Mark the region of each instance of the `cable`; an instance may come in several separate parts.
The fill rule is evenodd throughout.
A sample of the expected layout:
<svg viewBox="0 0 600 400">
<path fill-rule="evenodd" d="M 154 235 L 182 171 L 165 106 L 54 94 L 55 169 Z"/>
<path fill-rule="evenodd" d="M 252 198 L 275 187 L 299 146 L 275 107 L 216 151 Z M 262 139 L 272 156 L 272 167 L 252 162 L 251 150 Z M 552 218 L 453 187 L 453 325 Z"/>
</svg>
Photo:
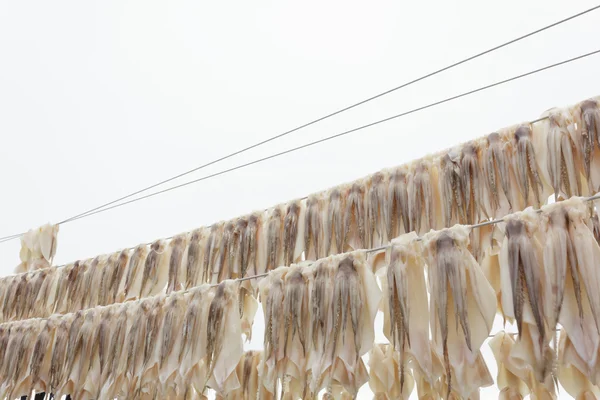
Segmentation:
<svg viewBox="0 0 600 400">
<path fill-rule="evenodd" d="M 60 225 L 126 205 L 199 182 L 259 163 L 337 138 L 405 116 L 476 93 L 516 80 L 550 69 L 598 54 L 600 50 L 597 50 L 556 63 L 522 74 L 453 96 L 398 114 L 349 130 L 321 139 L 274 154 L 212 174 L 140 197 L 91 212 L 57 223 Z M 17 234 L 0 238 L 0 244 L 18 237 L 23 234 Z"/>
<path fill-rule="evenodd" d="M 124 202 L 89 213 L 67 221 L 69 222 L 126 205 L 183 187 L 196 183 L 240 169 L 272 159 L 287 154 L 334 139 L 371 127 L 420 111 L 488 89 L 559 66 L 600 53 L 600 49 L 592 52 L 566 60 L 541 68 L 507 79 L 500 81 L 432 103 L 380 120 L 349 130 L 293 148 L 265 157 L 243 164 L 187 182 Z"/>
<path fill-rule="evenodd" d="M 361 101 L 348 106 L 287 131 L 264 140 L 229 154 L 194 168 L 124 196 L 61 221 L 59 224 L 65 223 L 85 215 L 116 203 L 184 176 L 258 147 L 325 120 L 396 91 L 414 84 L 490 53 L 569 21 L 598 9 L 600 5 L 593 7 L 518 37 L 449 65 L 402 84 Z M 0 241 L 5 238 L 0 238 Z"/>
</svg>

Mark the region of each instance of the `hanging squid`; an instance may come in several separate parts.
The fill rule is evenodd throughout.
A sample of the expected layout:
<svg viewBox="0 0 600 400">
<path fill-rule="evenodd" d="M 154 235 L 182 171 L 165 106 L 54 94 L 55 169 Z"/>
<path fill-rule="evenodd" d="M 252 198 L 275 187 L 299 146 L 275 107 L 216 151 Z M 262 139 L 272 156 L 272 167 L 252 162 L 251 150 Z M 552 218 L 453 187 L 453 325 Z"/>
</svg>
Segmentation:
<svg viewBox="0 0 600 400">
<path fill-rule="evenodd" d="M 276 206 L 271 210 L 268 218 L 267 219 L 266 237 L 267 251 L 267 261 L 265 270 L 270 271 L 283 264 L 282 244 L 284 224 L 284 212 L 282 206 Z"/>
<path fill-rule="evenodd" d="M 486 138 L 486 143 L 483 147 L 482 165 L 487 191 L 487 199 L 489 212 L 493 218 L 498 215 L 499 209 L 501 214 L 505 214 L 512 211 L 513 205 L 511 186 L 510 161 L 506 149 L 505 135 L 495 132 L 490 134 Z M 504 202 L 508 206 L 503 206 Z"/>
<path fill-rule="evenodd" d="M 407 172 L 405 168 L 399 167 L 392 172 L 390 177 L 387 198 L 388 213 L 387 236 L 389 240 L 397 236 L 402 232 L 406 233 L 411 231 L 410 222 L 407 176 Z"/>
<path fill-rule="evenodd" d="M 370 177 L 368 184 L 368 189 L 366 197 L 367 219 L 366 217 L 368 230 L 367 235 L 369 248 L 373 248 L 382 244 L 388 240 L 389 236 L 386 236 L 388 232 L 388 227 L 392 226 L 391 219 L 389 214 L 388 197 L 389 177 L 385 174 L 381 172 L 377 172 Z"/>
<path fill-rule="evenodd" d="M 580 167 L 578 153 L 570 132 L 575 130 L 573 118 L 567 109 L 552 109 L 543 114 L 548 117 L 536 125 L 534 145 L 545 137 L 544 143 L 537 144 L 536 153 L 541 165 L 547 168 L 541 168 L 541 172 L 546 174 L 545 180 L 549 182 L 554 192 L 555 198 L 568 198 L 575 195 L 581 195 Z"/>
<path fill-rule="evenodd" d="M 200 228 L 192 232 L 188 245 L 185 264 L 186 271 L 185 278 L 185 288 L 188 289 L 199 284 L 199 278 L 203 263 L 203 251 L 205 247 L 206 233 L 204 229 Z"/>
<path fill-rule="evenodd" d="M 458 396 L 467 398 L 478 391 L 480 387 L 491 385 L 493 382 L 479 349 L 490 333 L 496 309 L 496 297 L 493 289 L 485 278 L 477 262 L 468 250 L 469 227 L 457 225 L 452 228 L 428 233 L 422 240 L 428 259 L 428 273 L 430 293 L 431 325 L 434 342 L 443 359 L 445 370 L 445 381 L 442 382 L 448 397 L 454 392 Z M 450 329 L 450 321 L 454 315 L 456 329 Z"/>
<path fill-rule="evenodd" d="M 349 246 L 355 249 L 365 248 L 367 244 L 367 223 L 365 201 L 365 186 L 363 182 L 356 182 L 350 187 L 346 201 L 346 206 L 344 216 L 344 247 Z"/>
<path fill-rule="evenodd" d="M 583 174 L 588 184 L 589 194 L 596 193 L 600 188 L 600 110 L 598 98 L 593 98 L 584 101 L 571 108 L 571 111 L 577 127 L 576 133 L 572 138 L 582 155 L 584 168 L 583 169 Z"/>
<path fill-rule="evenodd" d="M 543 186 L 538 170 L 535 151 L 533 146 L 532 129 L 530 124 L 522 124 L 515 129 L 514 134 L 514 154 L 515 172 L 517 183 L 526 206 L 530 204 L 530 193 L 533 192 L 535 208 L 541 207 L 541 202 Z"/>
<path fill-rule="evenodd" d="M 287 205 L 287 209 L 283 224 L 283 259 L 284 265 L 290 265 L 297 259 L 304 249 L 302 248 L 305 225 L 304 227 L 304 207 L 302 201 L 296 200 L 291 202 Z"/>
<path fill-rule="evenodd" d="M 328 195 L 328 206 L 324 229 L 325 233 L 325 256 L 332 254 L 340 253 L 344 251 L 344 245 L 345 239 L 344 232 L 344 220 L 345 196 L 340 189 L 336 187 L 329 190 Z M 335 250 L 330 249 L 333 242 L 335 245 Z"/>
<path fill-rule="evenodd" d="M 148 255 L 148 250 L 146 245 L 139 245 L 134 250 L 132 255 L 129 260 L 125 281 L 124 292 L 126 299 L 136 298 L 139 292 L 139 288 L 141 277 L 140 273 Z"/>
<path fill-rule="evenodd" d="M 321 244 L 322 246 L 323 212 L 323 200 L 321 194 L 314 195 L 310 195 L 306 202 L 306 206 L 304 240 L 304 250 L 306 255 L 306 259 L 313 260 L 319 259 L 322 255 Z"/>
<path fill-rule="evenodd" d="M 174 291 L 183 289 L 183 273 L 182 269 L 183 265 L 184 255 L 187 245 L 187 239 L 185 235 L 179 235 L 174 237 L 169 244 L 170 250 L 168 280 L 166 293 L 168 294 Z"/>
<path fill-rule="evenodd" d="M 210 228 L 210 232 L 206 241 L 204 251 L 202 275 L 202 283 L 208 283 L 213 281 L 213 267 L 218 256 L 218 251 L 220 244 L 220 238 L 223 236 L 224 222 L 214 223 Z"/>
<path fill-rule="evenodd" d="M 433 187 L 437 178 L 433 173 L 433 165 L 429 159 L 425 159 L 415 162 L 408 184 L 409 218 L 411 222 L 410 230 L 419 233 L 436 228 L 436 220 Z M 426 225 L 422 227 L 423 219 Z"/>
<path fill-rule="evenodd" d="M 157 240 L 150 246 L 150 250 L 144 264 L 140 289 L 140 297 L 147 297 L 158 293 L 163 288 L 166 283 L 168 274 L 167 266 L 168 260 L 168 253 L 166 244 L 164 240 Z"/>
</svg>

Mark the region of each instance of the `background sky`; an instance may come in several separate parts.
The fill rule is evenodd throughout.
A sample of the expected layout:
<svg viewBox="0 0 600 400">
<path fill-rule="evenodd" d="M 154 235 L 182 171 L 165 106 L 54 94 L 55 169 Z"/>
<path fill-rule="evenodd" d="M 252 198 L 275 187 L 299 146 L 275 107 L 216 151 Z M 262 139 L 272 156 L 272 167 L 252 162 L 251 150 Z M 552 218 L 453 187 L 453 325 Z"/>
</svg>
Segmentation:
<svg viewBox="0 0 600 400">
<path fill-rule="evenodd" d="M 419 1 L 259 1 L 249 2 L 149 1 L 57 2 L 0 0 L 0 180 L 3 189 L 0 201 L 0 236 L 21 232 L 48 222 L 54 223 L 264 139 L 595 5 L 594 1 Z M 60 264 L 113 251 L 267 207 L 409 161 L 512 124 L 536 118 L 549 107 L 567 105 L 600 93 L 600 55 L 564 66 L 210 180 L 61 226 L 55 262 Z M 600 35 L 600 10 L 575 20 L 242 155 L 210 167 L 176 182 L 196 178 L 550 64 L 597 49 Z M 18 263 L 19 240 L 0 244 L 0 276 L 10 274 Z M 256 343 L 262 341 L 262 319 L 259 315 L 255 329 Z M 495 387 L 482 392 L 484 399 L 497 396 Z M 495 377 L 495 361 L 488 357 L 490 370 Z M 371 398 L 366 387 L 360 398 Z"/>
</svg>

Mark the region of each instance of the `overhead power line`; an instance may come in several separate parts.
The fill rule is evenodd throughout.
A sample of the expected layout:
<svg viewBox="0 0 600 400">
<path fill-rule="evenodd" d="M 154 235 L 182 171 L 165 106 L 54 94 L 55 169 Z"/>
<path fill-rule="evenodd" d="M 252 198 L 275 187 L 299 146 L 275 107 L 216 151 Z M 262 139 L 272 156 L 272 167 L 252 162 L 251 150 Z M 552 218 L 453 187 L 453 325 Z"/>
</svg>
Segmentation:
<svg viewBox="0 0 600 400">
<path fill-rule="evenodd" d="M 79 218 L 84 215 L 114 204 L 192 173 L 273 141 L 315 124 L 377 99 L 426 79 L 471 61 L 505 47 L 552 28 L 579 17 L 596 10 L 600 8 L 600 5 L 593 7 L 555 22 L 476 54 L 434 71 L 390 89 L 353 104 L 345 107 L 299 126 L 226 155 L 179 174 L 146 187 L 71 217 L 59 222 L 59 224 L 71 221 Z"/>
<path fill-rule="evenodd" d="M 158 195 L 164 193 L 196 183 L 256 164 L 287 154 L 350 134 L 371 127 L 414 113 L 461 98 L 513 81 L 547 70 L 579 60 L 595 55 L 600 53 L 600 49 L 594 51 L 540 68 L 506 79 L 456 95 L 416 108 L 364 125 L 299 146 L 221 171 L 165 189 L 142 196 L 137 198 L 88 213 L 61 223 L 66 223 L 100 213 Z M 16 235 L 13 235 L 4 240 L 0 239 L 0 244 L 4 241 L 10 240 Z"/>
</svg>

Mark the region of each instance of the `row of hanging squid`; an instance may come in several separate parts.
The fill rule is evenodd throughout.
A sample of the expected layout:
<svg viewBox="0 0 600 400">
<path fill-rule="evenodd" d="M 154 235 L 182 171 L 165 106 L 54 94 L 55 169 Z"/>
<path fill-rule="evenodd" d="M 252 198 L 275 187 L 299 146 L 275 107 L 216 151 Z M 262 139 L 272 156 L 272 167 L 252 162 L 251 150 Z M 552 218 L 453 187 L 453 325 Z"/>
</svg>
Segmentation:
<svg viewBox="0 0 600 400">
<path fill-rule="evenodd" d="M 82 310 L 73 313 L 0 324 L 0 398 L 12 399 L 25 394 L 44 391 L 58 397 L 67 393 L 77 399 L 183 399 L 204 398 L 209 387 L 224 397 L 241 387 L 236 368 L 243 352 L 242 339 L 244 319 L 253 320 L 256 308 L 240 308 L 239 281 L 227 280 L 217 285 L 205 285 L 189 290 L 157 295 L 140 300 Z M 259 366 L 263 394 L 260 398 L 291 398 L 308 398 L 325 386 L 331 391 L 342 387 L 354 392 L 369 379 L 361 357 L 370 350 L 374 339 L 374 319 L 381 293 L 364 253 L 354 253 L 329 258 L 310 265 L 277 268 L 259 284 L 265 312 L 265 356 Z"/>
<path fill-rule="evenodd" d="M 260 360 L 248 360 L 249 368 L 257 369 L 256 391 L 244 398 L 313 398 L 324 389 L 326 398 L 354 398 L 362 385 L 369 381 L 379 398 L 407 398 L 415 386 L 420 398 L 478 398 L 480 388 L 494 384 L 480 349 L 490 334 L 494 318 L 498 312 L 506 322 L 516 322 L 518 336 L 499 333 L 490 344 L 501 367 L 498 379 L 502 398 L 517 399 L 529 393 L 537 398 L 555 399 L 557 380 L 573 397 L 588 398 L 598 392 L 600 337 L 600 250 L 597 219 L 593 218 L 591 203 L 583 198 L 573 198 L 536 209 L 531 208 L 506 216 L 502 222 L 474 228 L 458 225 L 418 236 L 413 231 L 394 240 L 384 255 L 356 251 L 275 269 L 255 281 L 265 319 L 264 348 Z M 241 296 L 247 281 L 227 280 L 217 285 L 204 284 L 189 290 L 158 294 L 139 300 L 81 310 L 73 313 L 0 324 L 0 398 L 13 398 L 34 391 L 73 395 L 76 399 L 109 398 L 201 398 L 209 387 L 223 397 L 244 388 L 244 369 L 240 378 L 239 363 L 243 355 L 242 336 L 249 337 L 257 306 L 252 296 Z M 384 331 L 391 347 L 374 346 L 374 320 L 378 309 L 384 312 Z M 362 357 L 368 353 L 385 361 L 367 369 Z M 480 261 L 475 256 L 471 237 L 478 235 Z M 383 367 L 396 378 L 384 379 Z"/>
<path fill-rule="evenodd" d="M 67 313 L 98 305 L 105 305 L 193 287 L 198 285 L 266 273 L 280 266 L 389 243 L 389 239 L 411 231 L 421 233 L 457 224 L 473 224 L 532 206 L 539 208 L 552 193 L 558 199 L 591 194 L 600 190 L 600 98 L 593 98 L 564 109 L 552 109 L 544 113 L 540 120 L 507 128 L 435 155 L 431 155 L 399 167 L 378 172 L 368 177 L 271 208 L 176 236 L 169 240 L 160 240 L 111 254 L 76 262 L 60 268 L 41 270 L 0 279 L 0 321 L 49 316 L 53 313 Z M 55 250 L 55 233 L 52 242 Z"/>
</svg>

